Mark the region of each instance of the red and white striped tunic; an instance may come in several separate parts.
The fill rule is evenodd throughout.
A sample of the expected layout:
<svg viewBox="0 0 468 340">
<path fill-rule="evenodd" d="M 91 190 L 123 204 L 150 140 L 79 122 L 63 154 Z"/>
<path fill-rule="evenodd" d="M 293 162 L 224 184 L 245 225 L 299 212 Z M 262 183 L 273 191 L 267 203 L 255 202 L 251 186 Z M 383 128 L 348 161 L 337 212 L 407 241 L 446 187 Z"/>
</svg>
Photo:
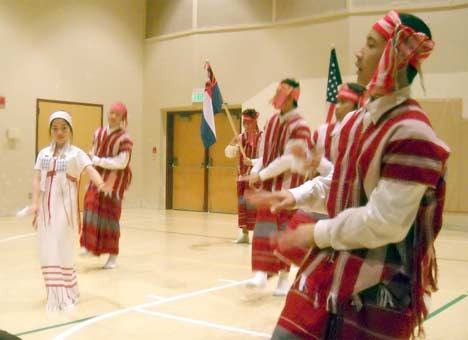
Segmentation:
<svg viewBox="0 0 468 340">
<path fill-rule="evenodd" d="M 132 173 L 129 164 L 130 164 L 133 142 L 128 132 L 124 129 L 119 129 L 109 132 L 107 128 L 104 127 L 97 130 L 94 135 L 94 149 L 96 157 L 114 157 L 123 152 L 127 152 L 129 155 L 129 161 L 125 169 L 121 170 L 105 169 L 100 167 L 96 167 L 98 171 L 105 181 L 111 173 L 116 173 L 116 178 L 113 190 L 113 195 L 117 195 L 117 198 L 122 199 L 125 191 L 131 183 Z"/>
<path fill-rule="evenodd" d="M 271 162 L 287 153 L 287 148 L 293 144 L 299 144 L 310 150 L 312 149 L 311 134 L 310 128 L 303 117 L 295 109 L 281 116 L 278 114 L 273 115 L 267 122 L 264 131 L 260 150 L 259 154 L 262 158 L 262 164 L 265 169 Z M 270 235 L 274 232 L 285 229 L 288 221 L 292 217 L 292 212 L 285 210 L 271 213 L 270 209 L 258 208 L 252 244 L 252 270 L 266 272 L 272 275 L 281 270 L 289 271 L 290 264 L 279 259 L 275 254 L 276 246 L 272 245 L 270 241 Z M 277 191 L 296 187 L 300 185 L 304 182 L 304 176 L 287 170 L 279 175 L 263 182 L 263 189 L 271 191 Z"/>
<path fill-rule="evenodd" d="M 237 183 L 238 207 L 238 227 L 245 228 L 250 231 L 254 230 L 256 219 L 256 211 L 255 207 L 247 203 L 244 197 L 245 190 L 249 185 L 243 180 L 238 180 Z M 262 133 L 262 131 L 257 131 L 252 145 L 250 142 L 246 131 L 238 136 L 244 149 L 246 156 L 250 159 L 254 159 L 258 157 L 258 151 Z M 239 158 L 239 176 L 244 176 L 250 174 L 252 166 L 244 164 L 244 158 L 241 152 Z"/>
<path fill-rule="evenodd" d="M 265 126 L 261 147 L 259 154 L 262 158 L 264 168 L 266 167 L 277 158 L 285 154 L 288 144 L 294 141 L 303 141 L 305 147 L 312 150 L 311 132 L 306 120 L 300 115 L 297 108 L 283 115 L 275 114 L 269 118 Z M 280 175 L 263 183 L 264 190 L 277 191 L 296 187 L 300 185 L 304 182 L 304 176 L 290 171 L 287 171 Z"/>
<path fill-rule="evenodd" d="M 247 132 L 244 132 L 238 136 L 244 149 L 246 156 L 250 159 L 254 159 L 258 157 L 258 151 L 261 138 L 263 132 L 258 130 L 255 136 L 254 142 L 253 146 L 249 141 L 247 134 Z M 249 174 L 252 167 L 248 165 L 244 164 L 244 158 L 241 152 L 240 154 L 239 161 L 239 175 L 242 176 Z"/>
<path fill-rule="evenodd" d="M 94 184 L 91 182 L 85 195 L 82 230 L 80 240 L 80 245 L 97 256 L 107 253 L 115 255 L 119 254 L 120 223 L 119 223 L 121 212 L 123 196 L 131 181 L 132 174 L 129 166 L 130 162 L 133 143 L 129 135 L 126 130 L 121 129 L 110 131 L 106 128 L 99 128 L 94 135 L 94 151 L 96 156 L 100 158 L 113 158 L 124 152 L 129 153 L 129 160 L 124 169 L 107 169 L 96 165 L 96 169 L 106 181 L 112 173 L 116 179 L 113 187 L 113 191 L 110 197 L 99 192 Z"/>
<path fill-rule="evenodd" d="M 322 249 L 314 248 L 301 267 L 296 281 L 292 288 L 278 325 L 278 332 L 290 332 L 319 338 L 323 336 L 331 315 L 337 313 L 342 316 L 342 330 L 351 339 L 386 338 L 408 338 L 428 313 L 422 297 L 437 287 L 433 273 L 435 265 L 433 242 L 441 228 L 445 191 L 444 177 L 449 149 L 435 134 L 427 117 L 415 100 L 409 99 L 386 112 L 375 121 L 365 121 L 368 116 L 365 108 L 348 115 L 343 122 L 337 146 L 338 154 L 328 200 L 328 211 L 331 218 L 346 209 L 365 205 L 381 178 L 426 185 L 427 189 L 420 204 L 417 216 L 408 235 L 400 242 L 372 249 L 358 249 L 350 251 L 340 251 L 329 248 Z M 411 304 L 407 307 L 388 309 L 384 303 L 380 308 L 379 299 L 387 299 L 392 296 L 387 294 L 378 295 L 373 306 L 366 305 L 360 310 L 350 305 L 350 300 L 372 288 L 378 288 L 379 293 L 397 292 L 411 295 Z M 294 320 L 298 308 L 307 316 L 302 321 Z M 388 324 L 398 325 L 389 329 Z M 342 339 L 344 334 L 333 338 Z"/>
<path fill-rule="evenodd" d="M 318 129 L 314 131 L 313 137 L 313 141 L 317 152 L 322 152 L 325 157 L 333 163 L 335 162 L 336 158 L 336 150 L 332 148 L 332 144 L 333 134 L 337 125 L 336 121 L 331 123 L 323 124 Z"/>
</svg>

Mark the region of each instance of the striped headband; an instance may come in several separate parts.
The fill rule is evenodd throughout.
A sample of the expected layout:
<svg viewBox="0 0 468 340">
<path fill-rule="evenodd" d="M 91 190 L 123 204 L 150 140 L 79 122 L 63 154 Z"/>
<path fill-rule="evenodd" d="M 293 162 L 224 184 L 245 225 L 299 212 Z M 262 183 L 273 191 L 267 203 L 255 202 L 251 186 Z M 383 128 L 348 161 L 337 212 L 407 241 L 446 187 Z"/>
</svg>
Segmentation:
<svg viewBox="0 0 468 340">
<path fill-rule="evenodd" d="M 300 87 L 295 88 L 285 83 L 280 83 L 278 86 L 275 96 L 272 98 L 272 102 L 273 106 L 277 109 L 280 109 L 288 98 L 290 97 L 297 102 L 300 96 Z"/>
<path fill-rule="evenodd" d="M 360 104 L 362 96 L 354 91 L 345 83 L 346 84 L 341 85 L 341 86 L 337 95 L 337 98 L 343 100 L 350 101 L 355 104 Z"/>
<path fill-rule="evenodd" d="M 123 124 L 126 128 L 128 124 L 127 117 L 127 109 L 125 105 L 123 103 L 119 102 L 116 102 L 110 105 L 109 111 L 117 112 L 121 114 Z"/>
<path fill-rule="evenodd" d="M 381 96 L 398 90 L 396 80 L 397 76 L 397 72 L 409 64 L 416 68 L 422 77 L 420 66 L 423 60 L 427 58 L 433 50 L 434 42 L 425 34 L 421 32 L 417 32 L 411 27 L 402 24 L 399 14 L 395 11 L 391 11 L 385 17 L 381 19 L 373 25 L 373 29 L 388 41 L 371 80 L 367 86 L 370 96 Z"/>
</svg>

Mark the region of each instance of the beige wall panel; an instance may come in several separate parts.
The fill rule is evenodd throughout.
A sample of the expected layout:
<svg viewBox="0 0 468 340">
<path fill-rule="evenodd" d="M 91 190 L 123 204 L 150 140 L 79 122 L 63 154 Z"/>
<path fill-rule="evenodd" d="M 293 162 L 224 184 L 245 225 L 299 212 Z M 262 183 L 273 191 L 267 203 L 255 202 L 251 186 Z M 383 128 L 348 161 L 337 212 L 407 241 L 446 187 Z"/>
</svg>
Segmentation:
<svg viewBox="0 0 468 340">
<path fill-rule="evenodd" d="M 462 109 L 462 103 L 461 99 L 422 99 L 420 102 L 422 107 L 428 114 L 432 124 L 437 134 L 451 149 L 451 154 L 448 162 L 446 199 L 445 204 L 445 212 L 468 212 L 468 201 L 466 198 L 468 194 L 468 176 L 466 176 L 466 170 L 468 166 L 468 160 L 466 156 L 466 147 L 468 140 L 468 119 L 463 119 L 461 115 Z"/>
<path fill-rule="evenodd" d="M 189 30 L 192 28 L 192 0 L 147 0 L 146 19 L 147 24 L 146 27 L 146 37 L 149 38 L 149 37 Z"/>
<path fill-rule="evenodd" d="M 466 31 L 466 25 L 468 21 L 468 6 L 463 9 L 448 11 L 440 11 L 428 13 L 415 13 L 420 16 L 430 27 L 435 45 L 434 50 L 429 59 L 423 65 L 423 72 L 432 73 L 468 72 L 468 65 L 467 61 L 468 53 L 468 34 L 460 34 Z"/>
<path fill-rule="evenodd" d="M 272 0 L 238 0 L 234 1 L 230 0 L 197 0 L 198 4 L 198 27 L 225 26 L 244 24 L 250 24 L 267 23 L 271 22 L 272 16 Z"/>
<path fill-rule="evenodd" d="M 300 18 L 302 17 L 315 16 L 329 13 L 342 12 L 346 10 L 346 0 L 336 0 L 332 1 L 326 0 L 316 0 L 312 1 L 308 0 L 277 0 L 276 15 L 277 20 L 287 20 Z"/>
<path fill-rule="evenodd" d="M 194 51 L 193 36 L 186 39 L 169 40 L 151 44 L 155 48 L 147 48 L 145 52 L 144 79 L 144 109 L 145 115 L 143 129 L 145 133 L 143 140 L 145 144 L 146 155 L 143 170 L 143 177 L 153 179 L 145 182 L 145 190 L 143 203 L 145 207 L 154 207 L 163 208 L 165 204 L 166 149 L 165 112 L 160 111 L 165 108 L 189 104 L 191 99 L 190 95 L 193 87 L 202 87 L 204 82 L 196 83 L 192 78 L 199 77 L 203 80 L 203 64 L 196 65 L 196 71 L 194 64 Z M 159 151 L 154 158 L 149 153 L 152 146 L 156 146 Z"/>
</svg>

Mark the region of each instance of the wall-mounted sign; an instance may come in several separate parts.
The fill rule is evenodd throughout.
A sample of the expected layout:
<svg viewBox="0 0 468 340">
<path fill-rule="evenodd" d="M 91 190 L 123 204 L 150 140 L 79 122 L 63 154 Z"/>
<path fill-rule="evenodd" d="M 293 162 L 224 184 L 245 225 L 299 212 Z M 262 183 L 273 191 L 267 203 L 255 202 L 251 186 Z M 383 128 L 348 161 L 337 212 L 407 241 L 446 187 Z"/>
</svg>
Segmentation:
<svg viewBox="0 0 468 340">
<path fill-rule="evenodd" d="M 192 90 L 192 103 L 202 103 L 203 101 L 204 89 L 202 88 L 196 88 Z"/>
</svg>

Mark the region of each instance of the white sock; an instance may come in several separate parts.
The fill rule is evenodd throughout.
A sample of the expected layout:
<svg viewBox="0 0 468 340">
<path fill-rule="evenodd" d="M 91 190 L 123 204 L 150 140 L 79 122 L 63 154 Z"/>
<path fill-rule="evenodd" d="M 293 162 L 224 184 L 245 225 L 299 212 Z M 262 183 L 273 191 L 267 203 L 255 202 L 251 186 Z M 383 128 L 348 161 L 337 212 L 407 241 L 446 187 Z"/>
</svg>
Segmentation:
<svg viewBox="0 0 468 340">
<path fill-rule="evenodd" d="M 247 286 L 250 287 L 255 287 L 260 288 L 266 286 L 268 277 L 266 272 L 260 271 L 256 271 L 254 277 L 250 279 L 247 283 Z"/>
<path fill-rule="evenodd" d="M 273 293 L 273 295 L 278 296 L 283 296 L 287 295 L 288 292 L 290 287 L 289 285 L 288 278 L 289 273 L 286 271 L 280 271 L 279 275 L 278 280 L 277 286 Z"/>
<path fill-rule="evenodd" d="M 80 249 L 79 256 L 85 256 L 89 255 L 89 254 L 88 250 L 84 247 L 81 247 Z"/>
<path fill-rule="evenodd" d="M 249 243 L 249 236 L 248 231 L 246 234 L 241 228 L 241 230 L 238 237 L 235 242 L 236 243 Z"/>
<path fill-rule="evenodd" d="M 117 255 L 109 254 L 109 257 L 106 263 L 103 268 L 106 269 L 112 269 L 116 267 L 116 265 Z"/>
</svg>

